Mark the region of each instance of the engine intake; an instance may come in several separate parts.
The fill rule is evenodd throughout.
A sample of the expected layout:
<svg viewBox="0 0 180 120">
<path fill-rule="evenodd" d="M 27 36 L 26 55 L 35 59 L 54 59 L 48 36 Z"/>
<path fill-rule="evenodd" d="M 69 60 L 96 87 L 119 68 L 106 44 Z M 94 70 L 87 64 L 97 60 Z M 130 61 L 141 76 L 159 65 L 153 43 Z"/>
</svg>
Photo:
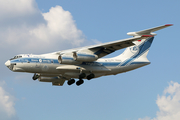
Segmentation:
<svg viewBox="0 0 180 120">
<path fill-rule="evenodd" d="M 92 62 L 98 59 L 98 56 L 94 54 L 78 53 L 74 52 L 73 55 L 73 59 L 76 61 L 88 62 Z"/>
</svg>

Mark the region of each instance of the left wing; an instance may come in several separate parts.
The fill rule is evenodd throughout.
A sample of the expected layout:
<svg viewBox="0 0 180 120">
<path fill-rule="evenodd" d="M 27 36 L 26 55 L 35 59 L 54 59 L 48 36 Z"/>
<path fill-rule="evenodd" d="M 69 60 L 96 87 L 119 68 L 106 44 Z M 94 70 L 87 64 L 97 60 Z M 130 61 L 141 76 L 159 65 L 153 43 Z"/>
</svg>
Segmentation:
<svg viewBox="0 0 180 120">
<path fill-rule="evenodd" d="M 98 58 L 104 57 L 105 56 L 116 51 L 117 50 L 118 50 L 128 47 L 135 45 L 133 42 L 134 41 L 140 40 L 143 39 L 150 37 L 154 37 L 151 35 L 141 35 L 143 36 L 138 36 L 131 38 L 120 40 L 115 41 L 102 44 L 98 45 L 96 45 L 88 47 L 88 49 L 94 52 L 94 54 L 98 55 Z"/>
<path fill-rule="evenodd" d="M 142 35 L 140 36 L 136 36 L 131 38 L 120 40 L 115 41 L 101 44 L 97 45 L 94 45 L 80 48 L 68 50 L 66 50 L 55 53 L 60 55 L 59 61 L 60 59 L 60 61 L 64 59 L 70 59 L 72 58 L 77 61 L 89 62 L 94 61 L 111 53 L 116 51 L 127 47 L 132 46 L 134 45 L 133 41 L 135 41 L 147 38 L 150 37 L 154 37 L 151 35 Z M 86 58 L 88 59 L 83 59 Z"/>
<path fill-rule="evenodd" d="M 152 37 L 156 35 L 157 34 L 153 33 L 152 32 L 168 27 L 173 25 L 171 24 L 168 24 L 164 25 L 148 29 L 136 32 L 130 32 L 126 34 L 130 35 L 134 37 L 131 38 L 120 40 L 115 41 L 101 44 L 97 45 L 94 45 L 80 48 L 63 51 L 62 51 L 55 53 L 59 55 L 58 59 L 59 63 L 64 64 L 79 64 L 83 62 L 89 62 L 96 61 L 96 60 L 109 54 L 114 52 L 114 51 L 122 49 L 128 47 L 132 46 L 135 44 L 132 42 L 137 41 L 143 39 L 148 39 L 146 38 Z"/>
</svg>

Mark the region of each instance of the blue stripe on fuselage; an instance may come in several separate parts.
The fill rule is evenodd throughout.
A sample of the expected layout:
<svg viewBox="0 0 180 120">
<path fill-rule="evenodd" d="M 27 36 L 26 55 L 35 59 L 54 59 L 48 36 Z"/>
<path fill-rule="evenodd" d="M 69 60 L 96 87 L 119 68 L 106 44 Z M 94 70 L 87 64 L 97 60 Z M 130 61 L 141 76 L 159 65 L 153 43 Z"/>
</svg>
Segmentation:
<svg viewBox="0 0 180 120">
<path fill-rule="evenodd" d="M 45 63 L 49 64 L 48 63 L 50 64 L 53 63 L 55 64 L 59 64 L 58 60 L 56 59 L 51 59 L 37 58 L 18 58 L 20 59 L 11 60 L 11 63 L 42 63 L 40 64 Z M 117 66 L 122 62 L 84 62 L 81 64 L 79 65 L 83 65 L 98 66 Z"/>
<path fill-rule="evenodd" d="M 12 59 L 11 63 L 32 63 L 47 64 L 53 64 L 60 65 L 57 59 L 51 59 L 37 58 L 21 58 L 13 60 Z M 118 66 L 121 67 L 118 65 L 122 63 L 120 62 L 84 62 L 81 64 L 79 65 L 95 66 L 99 66 L 110 67 L 114 67 L 114 68 Z M 138 64 L 145 64 L 147 63 L 141 62 L 133 62 L 129 65 Z"/>
<path fill-rule="evenodd" d="M 56 63 L 59 64 L 58 60 L 56 59 L 51 59 L 37 58 L 18 58 L 20 59 L 11 60 L 11 63 L 25 63 L 23 62 L 30 63 L 50 63 L 48 64 L 52 63 Z"/>
</svg>

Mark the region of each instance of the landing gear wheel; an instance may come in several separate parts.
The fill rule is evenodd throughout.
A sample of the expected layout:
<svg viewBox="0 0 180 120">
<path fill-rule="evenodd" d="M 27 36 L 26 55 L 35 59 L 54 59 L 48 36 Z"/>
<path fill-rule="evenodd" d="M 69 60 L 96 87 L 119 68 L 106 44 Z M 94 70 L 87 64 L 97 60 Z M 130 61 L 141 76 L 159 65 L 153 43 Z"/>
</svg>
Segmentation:
<svg viewBox="0 0 180 120">
<path fill-rule="evenodd" d="M 80 80 L 76 82 L 77 87 L 78 86 L 84 83 L 84 80 L 80 79 Z"/>
<path fill-rule="evenodd" d="M 95 76 L 92 72 L 91 74 L 87 76 L 88 81 L 89 80 L 95 77 Z"/>
<path fill-rule="evenodd" d="M 75 83 L 75 80 L 74 79 L 70 79 L 67 83 L 69 85 L 71 85 Z"/>
<path fill-rule="evenodd" d="M 33 77 L 31 78 L 34 80 L 36 80 L 40 77 L 35 73 Z"/>
<path fill-rule="evenodd" d="M 84 73 L 82 73 L 79 75 L 79 79 L 85 78 L 86 76 L 86 74 Z"/>
</svg>

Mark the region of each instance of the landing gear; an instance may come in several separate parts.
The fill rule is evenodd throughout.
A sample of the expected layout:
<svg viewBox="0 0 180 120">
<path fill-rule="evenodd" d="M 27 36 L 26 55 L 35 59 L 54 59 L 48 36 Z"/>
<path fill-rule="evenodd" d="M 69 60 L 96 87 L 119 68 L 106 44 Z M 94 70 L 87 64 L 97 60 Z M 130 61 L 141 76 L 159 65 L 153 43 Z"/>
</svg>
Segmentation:
<svg viewBox="0 0 180 120">
<path fill-rule="evenodd" d="M 86 76 L 86 74 L 85 73 L 81 73 L 79 76 L 79 81 L 76 82 L 77 87 L 78 86 L 84 83 L 83 77 L 84 79 Z"/>
<path fill-rule="evenodd" d="M 91 74 L 87 76 L 88 81 L 89 80 L 95 77 L 95 76 L 92 72 Z"/>
<path fill-rule="evenodd" d="M 82 73 L 79 75 L 79 79 L 85 78 L 86 76 L 86 74 L 84 73 Z"/>
<path fill-rule="evenodd" d="M 91 71 L 90 73 L 87 77 L 86 74 L 81 71 L 80 70 L 79 79 L 76 83 L 77 86 L 79 86 L 84 83 L 83 77 L 84 79 L 85 77 L 89 80 L 96 77 L 95 76 Z M 75 83 L 75 80 L 74 79 L 70 79 L 67 83 L 69 85 L 71 85 Z"/>
<path fill-rule="evenodd" d="M 84 83 L 84 80 L 80 79 L 78 79 L 80 80 L 76 82 L 77 87 L 78 86 Z M 67 83 L 69 85 L 71 85 L 75 83 L 75 80 L 74 79 L 70 79 Z"/>
<path fill-rule="evenodd" d="M 70 79 L 67 83 L 69 85 L 71 85 L 75 83 L 75 80 L 74 79 Z"/>
<path fill-rule="evenodd" d="M 76 82 L 77 87 L 78 86 L 84 83 L 84 80 L 80 79 L 78 79 L 80 80 Z"/>
<path fill-rule="evenodd" d="M 84 79 L 86 76 L 86 74 L 85 73 L 81 73 L 79 76 L 79 81 L 76 82 L 77 87 L 78 86 L 84 83 L 83 77 Z"/>
<path fill-rule="evenodd" d="M 33 80 L 37 80 L 39 77 L 40 76 L 35 73 L 32 78 Z"/>
</svg>

